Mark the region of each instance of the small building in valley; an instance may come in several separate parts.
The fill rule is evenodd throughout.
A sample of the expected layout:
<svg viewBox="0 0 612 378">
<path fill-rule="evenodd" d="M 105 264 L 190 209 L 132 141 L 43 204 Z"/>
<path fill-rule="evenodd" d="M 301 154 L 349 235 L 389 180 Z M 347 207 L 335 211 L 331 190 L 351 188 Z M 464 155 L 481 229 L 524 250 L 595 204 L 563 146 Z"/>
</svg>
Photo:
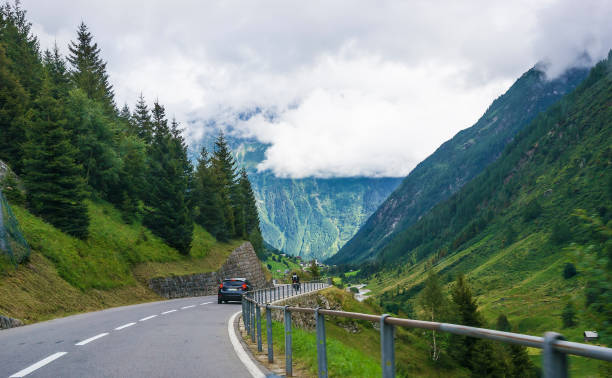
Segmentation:
<svg viewBox="0 0 612 378">
<path fill-rule="evenodd" d="M 598 333 L 595 331 L 584 331 L 583 336 L 584 334 L 584 340 L 585 342 L 592 341 L 596 341 L 598 338 Z"/>
</svg>

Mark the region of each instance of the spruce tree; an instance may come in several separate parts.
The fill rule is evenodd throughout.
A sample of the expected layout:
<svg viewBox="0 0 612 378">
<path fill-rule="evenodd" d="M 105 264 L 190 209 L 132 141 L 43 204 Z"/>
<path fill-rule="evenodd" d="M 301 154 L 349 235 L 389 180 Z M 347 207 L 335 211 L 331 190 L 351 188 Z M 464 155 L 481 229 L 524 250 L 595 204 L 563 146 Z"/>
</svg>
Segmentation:
<svg viewBox="0 0 612 378">
<path fill-rule="evenodd" d="M 188 173 L 186 150 L 183 141 L 174 137 L 168 127 L 163 106 L 156 102 L 154 108 L 154 123 L 157 129 L 150 149 L 149 170 L 149 182 L 150 186 L 147 195 L 148 213 L 144 220 L 146 225 L 156 234 L 181 253 L 186 255 L 190 252 L 193 233 L 193 223 L 190 210 L 188 206 L 189 184 L 190 179 Z"/>
<path fill-rule="evenodd" d="M 87 97 L 102 104 L 106 114 L 110 116 L 116 114 L 116 107 L 114 101 L 114 93 L 106 71 L 106 64 L 100 56 L 100 49 L 97 44 L 93 41 L 93 37 L 86 25 L 82 22 L 79 27 L 77 33 L 77 40 L 70 43 L 69 48 L 70 53 L 68 60 L 71 64 L 72 68 L 71 73 L 72 80 L 77 87 L 83 90 Z"/>
<path fill-rule="evenodd" d="M 84 184 L 81 174 L 81 167 L 75 163 L 76 151 L 71 142 L 69 133 L 64 128 L 67 122 L 64 105 L 52 96 L 51 80 L 46 76 L 39 97 L 34 104 L 34 115 L 32 126 L 28 131 L 28 141 L 25 147 L 25 182 L 27 190 L 28 205 L 33 213 L 39 215 L 52 224 L 67 233 L 80 238 L 87 238 L 89 220 L 87 212 L 87 207 L 84 201 L 86 194 L 83 188 Z"/>
<path fill-rule="evenodd" d="M 83 166 L 85 179 L 90 189 L 103 198 L 111 199 L 111 191 L 118 185 L 121 166 L 121 162 L 117 152 L 118 131 L 117 126 L 105 113 L 101 104 L 88 98 L 81 89 L 74 89 L 69 92 L 67 105 L 68 111 L 68 125 L 72 134 L 73 144 L 78 149 L 77 162 Z"/>
<path fill-rule="evenodd" d="M 228 145 L 222 132 L 221 131 L 215 143 L 215 148 L 212 159 L 212 166 L 214 173 L 217 178 L 218 190 L 221 201 L 221 206 L 226 223 L 226 230 L 231 237 L 236 237 L 236 217 L 234 212 L 238 204 L 233 200 L 237 200 L 237 186 L 235 185 L 236 177 L 236 164 Z"/>
<path fill-rule="evenodd" d="M 16 77 L 31 99 L 33 99 L 37 96 L 40 89 L 43 76 L 43 67 L 41 63 L 38 38 L 31 31 L 31 24 L 26 17 L 26 12 L 21 6 L 20 1 L 16 1 L 13 5 L 6 2 L 0 7 L 0 40 L 5 46 L 6 54 L 9 59 L 9 63 L 8 68 Z"/>
<path fill-rule="evenodd" d="M 258 254 L 263 253 L 263 238 L 261 234 L 259 218 L 256 202 L 256 198 L 246 171 L 244 168 L 240 170 L 239 186 L 242 192 L 242 198 L 243 200 L 242 209 L 244 216 L 245 229 L 249 240 Z"/>
<path fill-rule="evenodd" d="M 57 44 L 55 44 L 52 52 L 48 50 L 45 51 L 43 59 L 43 63 L 46 70 L 52 83 L 52 94 L 55 99 L 65 99 L 68 97 L 68 93 L 71 87 L 70 79 L 66 65 L 66 64 L 59 51 Z"/>
<path fill-rule="evenodd" d="M 139 137 L 144 140 L 147 144 L 151 144 L 153 139 L 153 125 L 150 112 L 147 106 L 143 96 L 141 92 L 132 117 L 133 121 L 136 132 Z"/>
<path fill-rule="evenodd" d="M 471 370 L 473 375 L 478 376 L 502 376 L 504 368 L 503 362 L 506 358 L 496 356 L 498 350 L 494 348 L 489 341 L 465 336 L 452 335 L 450 338 L 450 344 L 449 349 L 451 354 L 457 362 Z M 455 315 L 459 324 L 474 327 L 482 327 L 484 323 L 482 316 L 478 311 L 478 307 L 476 301 L 472 295 L 471 289 L 464 274 L 460 274 L 457 279 L 451 291 L 452 300 L 454 305 Z"/>
<path fill-rule="evenodd" d="M 26 139 L 26 132 L 31 114 L 28 110 L 29 100 L 27 93 L 23 88 L 14 74 L 9 71 L 9 61 L 5 53 L 4 47 L 0 42 L 0 159 L 6 161 L 18 175 L 22 173 L 23 165 L 23 149 Z"/>
<path fill-rule="evenodd" d="M 227 241 L 230 236 L 227 231 L 224 215 L 221 205 L 221 197 L 218 190 L 218 183 L 207 150 L 203 147 L 197 162 L 197 166 L 195 174 L 194 205 L 196 209 L 195 214 L 195 221 L 201 225 L 219 241 Z"/>
</svg>

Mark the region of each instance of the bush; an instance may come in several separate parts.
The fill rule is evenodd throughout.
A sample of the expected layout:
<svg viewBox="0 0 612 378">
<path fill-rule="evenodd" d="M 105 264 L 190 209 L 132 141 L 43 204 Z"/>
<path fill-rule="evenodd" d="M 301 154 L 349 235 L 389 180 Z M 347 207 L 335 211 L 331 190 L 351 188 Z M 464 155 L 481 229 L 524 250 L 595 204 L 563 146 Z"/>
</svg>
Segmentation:
<svg viewBox="0 0 612 378">
<path fill-rule="evenodd" d="M 574 303 L 568 302 L 566 306 L 563 311 L 562 315 L 563 327 L 566 328 L 571 327 L 576 325 L 575 317 L 576 315 L 576 311 L 573 304 Z"/>
<path fill-rule="evenodd" d="M 527 204 L 523 210 L 523 219 L 526 221 L 530 221 L 534 220 L 539 217 L 542 211 L 542 207 L 540 205 L 537 200 L 533 200 Z"/>
<path fill-rule="evenodd" d="M 577 273 L 576 267 L 571 263 L 566 263 L 564 268 L 563 275 L 564 278 L 567 279 L 574 277 Z"/>
</svg>

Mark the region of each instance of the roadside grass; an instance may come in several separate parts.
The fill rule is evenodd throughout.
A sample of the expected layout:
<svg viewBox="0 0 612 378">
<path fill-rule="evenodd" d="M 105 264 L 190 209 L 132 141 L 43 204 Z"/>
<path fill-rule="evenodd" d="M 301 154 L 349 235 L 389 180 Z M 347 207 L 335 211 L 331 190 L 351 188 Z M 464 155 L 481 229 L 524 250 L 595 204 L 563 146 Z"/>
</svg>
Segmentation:
<svg viewBox="0 0 612 378">
<path fill-rule="evenodd" d="M 11 205 L 22 231 L 32 250 L 29 260 L 15 267 L 6 259 L 0 259 L 0 314 L 20 319 L 29 323 L 81 312 L 97 310 L 110 307 L 162 299 L 147 288 L 146 281 L 152 277 L 188 274 L 213 271 L 220 267 L 234 248 L 244 241 L 232 241 L 228 243 L 219 243 L 201 227 L 195 226 L 192 248 L 188 256 L 181 255 L 139 223 L 127 224 L 122 220 L 120 212 L 108 203 L 88 201 L 88 208 L 91 221 L 89 239 L 80 240 L 63 233 L 18 205 Z"/>
<path fill-rule="evenodd" d="M 328 316 L 325 321 L 327 353 L 329 376 L 374 377 L 381 377 L 380 354 L 380 330 L 371 322 Z M 411 331 L 398 327 L 396 331 L 395 345 L 396 351 L 396 376 L 401 377 L 465 377 L 469 376 L 465 370 L 458 368 L 449 359 L 442 359 L 434 363 L 430 360 L 428 343 L 421 335 L 422 331 Z M 316 334 L 315 330 L 307 330 L 296 327 L 294 320 L 292 334 L 294 371 L 306 372 L 306 376 L 317 376 L 317 363 Z M 335 288 L 331 288 L 318 292 L 336 307 L 341 307 L 343 311 L 380 314 L 380 309 L 375 305 L 356 301 L 351 294 Z M 273 321 L 273 340 L 275 360 L 284 361 L 284 326 L 282 322 Z M 267 330 L 264 310 L 262 314 L 262 328 L 263 350 L 267 351 Z"/>
</svg>

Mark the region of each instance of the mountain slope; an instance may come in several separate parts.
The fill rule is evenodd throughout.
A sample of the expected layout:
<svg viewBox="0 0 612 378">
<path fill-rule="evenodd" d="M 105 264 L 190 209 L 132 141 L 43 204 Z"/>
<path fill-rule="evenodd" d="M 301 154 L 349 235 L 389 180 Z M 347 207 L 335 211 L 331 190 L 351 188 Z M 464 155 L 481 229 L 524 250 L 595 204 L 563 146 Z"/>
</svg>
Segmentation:
<svg viewBox="0 0 612 378">
<path fill-rule="evenodd" d="M 264 240 L 274 247 L 289 254 L 309 259 L 314 258 L 323 259 L 334 255 L 357 231 L 366 220 L 397 186 L 402 178 L 343 178 L 325 179 L 315 178 L 293 179 L 279 178 L 268 172 L 257 172 L 256 167 L 264 158 L 268 146 L 253 139 L 239 138 L 230 129 L 225 135 L 236 157 L 238 164 L 246 168 L 254 190 L 260 216 L 260 225 Z M 207 134 L 203 140 L 191 146 L 191 156 L 196 156 L 202 145 L 211 150 L 215 136 L 213 132 Z"/>
<path fill-rule="evenodd" d="M 417 261 L 436 252 L 452 253 L 484 238 L 491 229 L 492 243 L 512 243 L 519 236 L 527 236 L 535 232 L 552 233 L 551 238 L 559 245 L 570 241 L 581 242 L 590 240 L 590 236 L 581 231 L 573 214 L 576 209 L 586 210 L 588 214 L 598 214 L 605 225 L 612 217 L 612 79 L 612 60 L 606 60 L 597 65 L 586 80 L 578 88 L 538 117 L 508 145 L 502 157 L 450 199 L 438 205 L 414 225 L 398 234 L 388 244 L 380 255 L 385 261 L 394 262 L 410 254 Z"/>
<path fill-rule="evenodd" d="M 475 125 L 460 132 L 441 146 L 410 173 L 401 184 L 377 210 L 357 233 L 329 262 L 334 263 L 357 262 L 372 258 L 391 241 L 394 236 L 414 223 L 435 205 L 448 198 L 481 172 L 485 167 L 498 158 L 506 145 L 521 129 L 565 94 L 569 92 L 586 77 L 587 69 L 572 69 L 555 80 L 547 81 L 544 74 L 533 67 L 520 77 L 505 94 L 495 100 Z"/>
</svg>

